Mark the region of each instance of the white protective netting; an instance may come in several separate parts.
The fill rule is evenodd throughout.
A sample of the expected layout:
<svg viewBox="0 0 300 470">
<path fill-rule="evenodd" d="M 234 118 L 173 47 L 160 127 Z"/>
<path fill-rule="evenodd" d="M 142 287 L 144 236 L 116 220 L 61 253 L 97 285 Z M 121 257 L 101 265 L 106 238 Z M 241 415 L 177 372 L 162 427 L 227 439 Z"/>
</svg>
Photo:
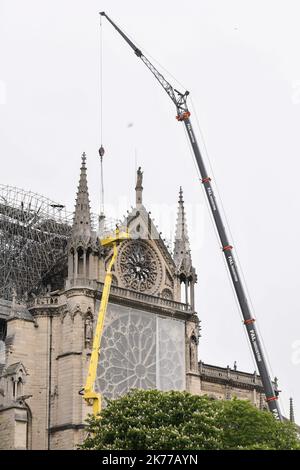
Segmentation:
<svg viewBox="0 0 300 470">
<path fill-rule="evenodd" d="M 104 397 L 115 398 L 124 394 L 129 390 L 133 388 L 171 390 L 185 390 L 185 326 L 184 321 L 158 315 L 129 307 L 109 304 L 107 311 L 103 335 L 101 343 L 100 356 L 97 374 L 96 388 Z"/>
</svg>

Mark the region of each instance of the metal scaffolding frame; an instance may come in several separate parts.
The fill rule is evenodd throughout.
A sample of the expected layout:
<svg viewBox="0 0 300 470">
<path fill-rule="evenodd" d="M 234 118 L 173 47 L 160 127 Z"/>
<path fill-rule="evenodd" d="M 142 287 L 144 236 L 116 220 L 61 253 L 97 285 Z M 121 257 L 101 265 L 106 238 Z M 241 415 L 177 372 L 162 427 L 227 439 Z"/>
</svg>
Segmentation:
<svg viewBox="0 0 300 470">
<path fill-rule="evenodd" d="M 0 184 L 0 297 L 9 300 L 13 298 L 24 299 L 41 285 L 41 281 L 46 278 L 49 273 L 60 264 L 66 264 L 67 244 L 71 231 L 73 214 L 67 212 L 64 206 L 36 193 L 11 186 Z"/>
</svg>

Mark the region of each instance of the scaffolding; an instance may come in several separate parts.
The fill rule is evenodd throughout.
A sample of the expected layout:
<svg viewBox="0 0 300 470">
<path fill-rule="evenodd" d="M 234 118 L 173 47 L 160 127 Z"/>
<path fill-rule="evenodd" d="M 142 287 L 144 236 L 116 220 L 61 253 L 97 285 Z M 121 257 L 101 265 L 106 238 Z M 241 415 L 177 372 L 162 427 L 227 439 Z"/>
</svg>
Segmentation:
<svg viewBox="0 0 300 470">
<path fill-rule="evenodd" d="M 58 204 L 43 196 L 11 186 L 0 184 L 0 297 L 9 300 L 14 298 L 21 299 L 26 299 L 30 293 L 36 292 L 44 279 L 54 270 L 58 271 L 62 267 L 66 265 L 67 243 L 71 233 L 72 221 L 72 213 L 67 212 L 64 205 Z"/>
</svg>

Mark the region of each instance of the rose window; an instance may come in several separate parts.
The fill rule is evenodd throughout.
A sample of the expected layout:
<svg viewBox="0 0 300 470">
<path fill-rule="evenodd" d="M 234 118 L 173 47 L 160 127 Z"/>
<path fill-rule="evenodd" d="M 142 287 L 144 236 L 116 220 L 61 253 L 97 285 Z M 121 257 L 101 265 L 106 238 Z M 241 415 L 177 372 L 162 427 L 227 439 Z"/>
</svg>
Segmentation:
<svg viewBox="0 0 300 470">
<path fill-rule="evenodd" d="M 125 242 L 121 245 L 118 260 L 118 267 L 124 287 L 142 292 L 153 293 L 157 290 L 161 277 L 161 268 L 159 259 L 156 253 L 149 244 L 141 240 Z"/>
<path fill-rule="evenodd" d="M 102 338 L 96 385 L 96 390 L 99 390 L 104 397 L 113 398 L 124 394 L 132 388 L 171 390 L 181 390 L 185 388 L 185 346 L 184 321 L 166 318 L 147 312 L 119 305 L 109 304 Z"/>
</svg>

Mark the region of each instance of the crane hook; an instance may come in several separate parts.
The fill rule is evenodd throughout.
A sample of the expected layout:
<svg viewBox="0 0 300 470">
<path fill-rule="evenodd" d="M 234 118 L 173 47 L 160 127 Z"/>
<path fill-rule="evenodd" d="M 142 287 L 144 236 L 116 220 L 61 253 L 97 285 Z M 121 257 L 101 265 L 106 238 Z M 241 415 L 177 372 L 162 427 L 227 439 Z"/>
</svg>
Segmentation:
<svg viewBox="0 0 300 470">
<path fill-rule="evenodd" d="M 101 158 L 101 160 L 104 155 L 105 151 L 102 145 L 101 146 L 99 150 L 99 154 Z"/>
</svg>

